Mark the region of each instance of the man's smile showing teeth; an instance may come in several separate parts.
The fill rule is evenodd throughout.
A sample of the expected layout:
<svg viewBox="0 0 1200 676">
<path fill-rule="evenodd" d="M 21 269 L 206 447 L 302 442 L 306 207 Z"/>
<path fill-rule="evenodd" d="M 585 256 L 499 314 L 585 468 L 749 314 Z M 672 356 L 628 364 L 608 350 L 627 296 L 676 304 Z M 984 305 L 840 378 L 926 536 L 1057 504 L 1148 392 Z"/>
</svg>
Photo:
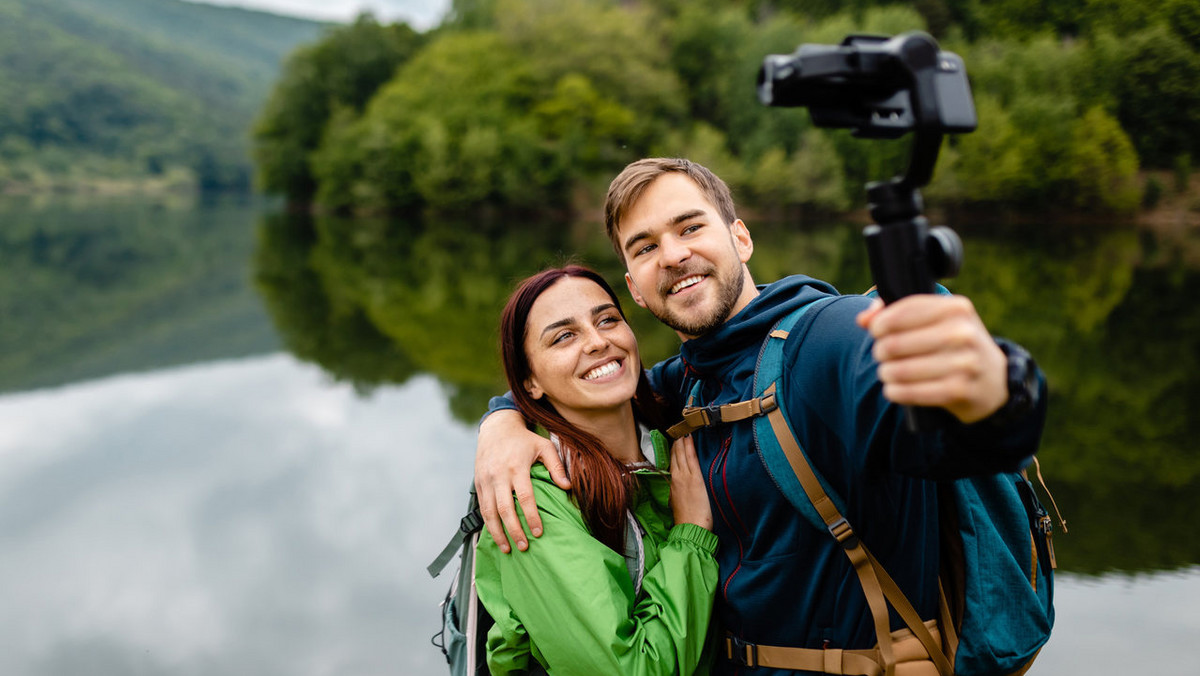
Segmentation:
<svg viewBox="0 0 1200 676">
<path fill-rule="evenodd" d="M 582 377 L 587 380 L 594 380 L 615 373 L 620 367 L 620 362 L 614 360 L 592 369 Z"/>
<path fill-rule="evenodd" d="M 671 287 L 669 294 L 675 294 L 698 283 L 703 280 L 703 276 L 699 275 L 692 275 L 681 280 Z"/>
</svg>

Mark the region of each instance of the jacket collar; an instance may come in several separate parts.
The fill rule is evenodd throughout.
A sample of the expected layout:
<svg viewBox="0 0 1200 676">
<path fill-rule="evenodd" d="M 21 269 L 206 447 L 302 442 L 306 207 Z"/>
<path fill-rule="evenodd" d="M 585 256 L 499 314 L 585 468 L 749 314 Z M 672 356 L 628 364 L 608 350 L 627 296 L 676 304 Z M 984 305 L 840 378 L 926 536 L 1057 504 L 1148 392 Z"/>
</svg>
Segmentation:
<svg viewBox="0 0 1200 676">
<path fill-rule="evenodd" d="M 631 464 L 630 467 L 639 468 L 653 468 L 666 469 L 658 467 L 660 460 L 654 446 L 651 430 L 644 424 L 638 421 L 639 441 L 640 450 L 643 456 L 643 462 Z M 548 436 L 555 448 L 569 478 L 571 473 L 571 457 L 563 452 L 561 441 L 558 436 L 552 433 Z"/>
<path fill-rule="evenodd" d="M 836 289 L 828 283 L 803 275 L 788 276 L 771 284 L 758 286 L 759 294 L 743 309 L 709 334 L 684 342 L 680 353 L 684 362 L 702 377 L 719 375 L 746 358 L 745 350 L 752 347 L 756 350 L 774 325 L 792 311 L 823 296 L 837 293 Z"/>
</svg>

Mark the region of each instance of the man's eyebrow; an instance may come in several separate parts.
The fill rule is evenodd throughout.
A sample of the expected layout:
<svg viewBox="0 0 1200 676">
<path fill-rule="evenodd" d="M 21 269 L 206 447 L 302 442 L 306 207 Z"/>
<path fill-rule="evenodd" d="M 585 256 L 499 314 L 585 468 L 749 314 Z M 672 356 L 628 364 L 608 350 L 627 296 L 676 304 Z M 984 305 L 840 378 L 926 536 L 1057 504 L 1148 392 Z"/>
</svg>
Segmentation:
<svg viewBox="0 0 1200 676">
<path fill-rule="evenodd" d="M 574 324 L 575 322 L 574 317 L 567 317 L 553 322 L 545 327 L 541 333 L 542 336 L 555 329 Z M 596 316 L 610 309 L 616 309 L 616 305 L 612 302 L 600 304 L 591 309 L 591 316 Z"/>
<path fill-rule="evenodd" d="M 682 213 L 676 216 L 670 221 L 671 225 L 677 225 L 685 221 L 691 220 L 705 214 L 705 211 L 701 209 L 694 209 Z"/>
<path fill-rule="evenodd" d="M 675 216 L 669 221 L 669 225 L 674 226 L 684 222 L 704 215 L 705 211 L 701 209 L 693 209 L 681 213 Z M 638 241 L 649 237 L 651 233 L 647 230 L 642 230 L 631 235 L 624 243 L 624 250 L 628 250 Z"/>
</svg>

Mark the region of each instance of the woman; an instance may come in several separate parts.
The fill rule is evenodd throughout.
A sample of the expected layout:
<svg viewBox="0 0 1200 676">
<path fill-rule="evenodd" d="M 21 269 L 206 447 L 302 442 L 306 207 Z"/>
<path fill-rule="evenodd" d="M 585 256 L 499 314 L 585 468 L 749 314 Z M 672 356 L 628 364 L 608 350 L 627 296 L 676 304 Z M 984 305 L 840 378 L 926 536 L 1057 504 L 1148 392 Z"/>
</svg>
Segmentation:
<svg viewBox="0 0 1200 676">
<path fill-rule="evenodd" d="M 553 674 L 689 674 L 708 671 L 707 633 L 717 576 L 712 516 L 691 438 L 677 441 L 668 452 L 664 436 L 651 428 L 664 424 L 641 365 L 637 343 L 611 288 L 598 274 L 576 265 L 541 272 L 525 281 L 509 299 L 501 322 L 501 346 L 509 386 L 523 415 L 552 434 L 573 485 L 568 493 L 555 485 L 541 464 L 531 470 L 544 534 L 526 550 L 503 554 L 491 538 L 481 538 L 477 550 L 476 584 L 479 597 L 496 622 L 488 634 L 488 664 L 494 675 L 544 668 Z"/>
</svg>

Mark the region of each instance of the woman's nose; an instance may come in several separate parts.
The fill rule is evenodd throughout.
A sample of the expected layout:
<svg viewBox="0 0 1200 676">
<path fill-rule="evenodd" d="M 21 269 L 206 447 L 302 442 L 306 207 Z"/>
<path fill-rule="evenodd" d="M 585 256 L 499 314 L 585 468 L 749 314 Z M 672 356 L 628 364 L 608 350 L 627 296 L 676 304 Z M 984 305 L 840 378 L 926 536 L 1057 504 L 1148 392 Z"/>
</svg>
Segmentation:
<svg viewBox="0 0 1200 676">
<path fill-rule="evenodd" d="M 590 353 L 602 350 L 608 345 L 608 338 L 593 326 L 585 335 L 585 350 Z"/>
</svg>

